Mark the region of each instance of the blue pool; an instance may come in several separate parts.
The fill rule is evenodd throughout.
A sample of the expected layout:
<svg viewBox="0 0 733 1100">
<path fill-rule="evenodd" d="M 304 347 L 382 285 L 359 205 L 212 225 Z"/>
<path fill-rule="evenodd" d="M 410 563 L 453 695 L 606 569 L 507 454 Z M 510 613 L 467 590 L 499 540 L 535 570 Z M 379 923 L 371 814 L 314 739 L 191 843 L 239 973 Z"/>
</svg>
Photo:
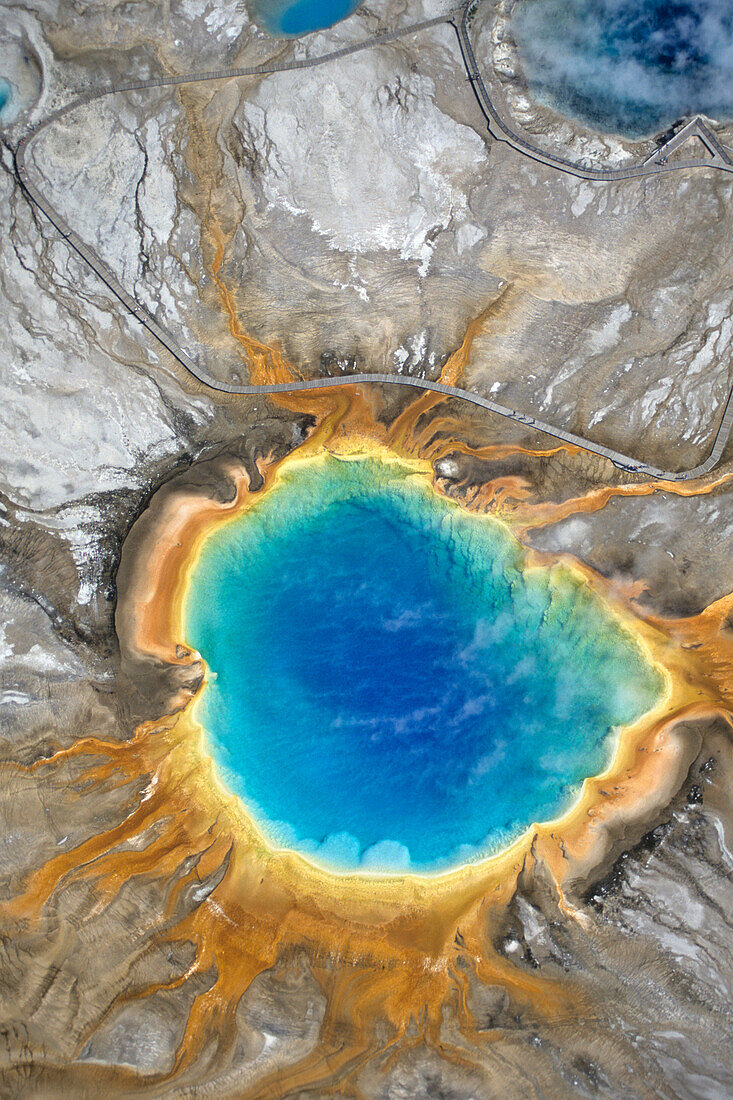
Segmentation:
<svg viewBox="0 0 733 1100">
<path fill-rule="evenodd" d="M 11 84 L 3 78 L 0 78 L 0 114 L 9 105 L 13 97 L 13 89 Z"/>
<path fill-rule="evenodd" d="M 480 858 L 503 846 L 532 822 L 550 819 L 569 806 L 585 776 L 602 770 L 611 759 L 617 725 L 630 722 L 654 705 L 662 686 L 660 674 L 587 584 L 563 567 L 527 569 L 521 549 L 504 524 L 469 514 L 437 494 L 403 465 L 373 460 L 350 461 L 325 458 L 293 465 L 247 513 L 213 530 L 191 575 L 185 610 L 187 641 L 200 650 L 216 678 L 206 686 L 199 712 L 223 779 L 238 793 L 271 843 L 298 849 L 326 868 L 435 871 Z"/>
<path fill-rule="evenodd" d="M 360 4 L 362 0 L 254 0 L 253 9 L 254 18 L 271 34 L 284 37 L 298 36 L 329 27 L 352 14 Z"/>
<path fill-rule="evenodd" d="M 657 132 L 684 115 L 704 113 L 722 121 L 733 117 L 733 6 L 729 0 L 520 0 L 512 14 L 512 28 L 529 85 L 535 99 L 604 131 L 621 133 L 632 137 Z"/>
</svg>

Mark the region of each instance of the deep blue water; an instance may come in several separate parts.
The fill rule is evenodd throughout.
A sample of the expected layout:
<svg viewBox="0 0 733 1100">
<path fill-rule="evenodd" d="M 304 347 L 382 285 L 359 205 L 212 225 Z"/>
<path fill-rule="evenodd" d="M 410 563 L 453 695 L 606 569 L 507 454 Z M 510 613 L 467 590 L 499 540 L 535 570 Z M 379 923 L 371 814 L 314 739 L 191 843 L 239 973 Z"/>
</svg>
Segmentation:
<svg viewBox="0 0 733 1100">
<path fill-rule="evenodd" d="M 487 855 L 533 822 L 554 817 L 571 803 L 583 778 L 605 768 L 614 745 L 613 729 L 650 709 L 661 687 L 660 676 L 590 588 L 563 568 L 523 570 L 522 550 L 503 524 L 463 512 L 397 464 L 328 460 L 297 465 L 244 516 L 219 526 L 208 538 L 191 578 L 186 608 L 187 641 L 200 651 L 217 677 L 204 691 L 200 713 L 224 778 L 239 794 L 270 841 L 304 851 L 326 867 L 435 870 Z"/>
<path fill-rule="evenodd" d="M 512 16 L 512 26 L 530 88 L 536 99 L 602 130 L 636 136 L 657 132 L 684 115 L 703 113 L 721 120 L 733 118 L 733 4 L 728 0 L 520 0 Z"/>
<path fill-rule="evenodd" d="M 273 35 L 290 37 L 302 35 L 329 27 L 350 15 L 358 8 L 362 0 L 254 0 L 254 15 L 257 22 L 264 26 L 267 31 Z"/>
</svg>

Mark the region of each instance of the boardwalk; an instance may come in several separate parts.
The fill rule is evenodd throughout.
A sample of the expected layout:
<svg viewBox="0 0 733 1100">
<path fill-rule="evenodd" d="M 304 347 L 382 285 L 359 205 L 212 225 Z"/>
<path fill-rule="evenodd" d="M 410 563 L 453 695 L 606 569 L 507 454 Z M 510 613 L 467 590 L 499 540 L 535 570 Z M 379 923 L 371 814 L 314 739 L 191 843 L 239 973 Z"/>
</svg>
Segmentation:
<svg viewBox="0 0 733 1100">
<path fill-rule="evenodd" d="M 17 177 L 27 196 L 42 211 L 71 249 L 92 269 L 118 301 L 148 331 L 191 376 L 214 391 L 236 395 L 259 395 L 372 384 L 396 385 L 428 390 L 461 400 L 609 460 L 620 469 L 642 476 L 671 481 L 691 480 L 709 472 L 721 458 L 733 425 L 733 388 L 729 394 L 708 459 L 686 471 L 665 471 L 464 389 L 416 377 L 371 373 L 363 373 L 277 384 L 237 386 L 218 381 L 196 362 L 152 315 L 121 284 L 97 253 L 71 228 L 29 174 L 26 159 L 32 143 L 45 128 L 84 105 L 107 96 L 146 89 L 269 74 L 318 66 L 357 52 L 415 34 L 439 24 L 450 24 L 456 31 L 466 71 L 493 138 L 509 143 L 518 152 L 550 167 L 586 179 L 605 181 L 636 178 L 688 168 L 711 167 L 733 172 L 733 163 L 710 130 L 697 118 L 685 127 L 689 134 L 678 133 L 652 157 L 639 164 L 616 169 L 588 168 L 541 150 L 513 130 L 495 110 L 477 64 L 468 31 L 470 3 L 441 16 L 377 35 L 319 57 L 278 64 L 270 63 L 255 67 L 211 71 L 104 87 L 85 93 L 47 116 L 21 139 L 15 154 Z M 703 161 L 665 163 L 665 151 L 677 149 L 693 132 L 707 148 L 711 158 Z"/>
</svg>

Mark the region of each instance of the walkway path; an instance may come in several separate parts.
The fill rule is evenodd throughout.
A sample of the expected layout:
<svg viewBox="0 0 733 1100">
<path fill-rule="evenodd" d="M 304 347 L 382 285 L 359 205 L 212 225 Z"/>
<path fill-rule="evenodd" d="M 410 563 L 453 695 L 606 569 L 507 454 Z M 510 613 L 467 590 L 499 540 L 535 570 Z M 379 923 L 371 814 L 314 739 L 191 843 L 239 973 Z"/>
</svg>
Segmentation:
<svg viewBox="0 0 733 1100">
<path fill-rule="evenodd" d="M 29 175 L 25 158 L 33 141 L 47 127 L 85 104 L 110 95 L 152 88 L 252 76 L 313 67 L 448 22 L 456 30 L 467 73 L 493 136 L 512 145 L 519 152 L 554 168 L 586 179 L 605 180 L 626 179 L 692 167 L 714 167 L 733 172 L 733 163 L 715 137 L 705 128 L 703 138 L 714 159 L 710 160 L 664 164 L 649 160 L 639 165 L 617 169 L 589 169 L 540 150 L 512 130 L 495 110 L 478 68 L 468 32 L 468 16 L 472 1 L 442 16 L 390 31 L 315 58 L 227 70 L 219 70 L 104 87 L 87 92 L 47 116 L 21 139 L 15 154 L 17 176 L 26 194 L 45 215 L 67 243 L 96 274 L 119 301 L 141 323 L 193 377 L 213 390 L 229 394 L 258 395 L 379 383 L 429 390 L 462 400 L 610 460 L 616 467 L 644 476 L 673 481 L 690 480 L 707 473 L 719 462 L 733 426 L 733 388 L 729 394 L 709 457 L 697 466 L 687 471 L 665 471 L 483 397 L 471 391 L 422 378 L 376 373 L 362 373 L 280 384 L 237 386 L 218 381 L 188 355 L 169 332 L 125 289 L 92 247 L 86 244 L 68 224 Z M 674 135 L 678 146 L 680 135 Z"/>
</svg>

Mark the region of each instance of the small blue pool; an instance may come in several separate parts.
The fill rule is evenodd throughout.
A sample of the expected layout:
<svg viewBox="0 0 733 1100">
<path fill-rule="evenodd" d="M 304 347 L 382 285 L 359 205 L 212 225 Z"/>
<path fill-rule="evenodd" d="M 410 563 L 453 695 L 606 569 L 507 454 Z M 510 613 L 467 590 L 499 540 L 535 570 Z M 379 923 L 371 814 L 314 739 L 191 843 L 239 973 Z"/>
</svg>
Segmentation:
<svg viewBox="0 0 733 1100">
<path fill-rule="evenodd" d="M 276 36 L 295 37 L 329 27 L 351 15 L 359 6 L 361 0 L 253 0 L 253 17 L 271 34 Z"/>
</svg>

